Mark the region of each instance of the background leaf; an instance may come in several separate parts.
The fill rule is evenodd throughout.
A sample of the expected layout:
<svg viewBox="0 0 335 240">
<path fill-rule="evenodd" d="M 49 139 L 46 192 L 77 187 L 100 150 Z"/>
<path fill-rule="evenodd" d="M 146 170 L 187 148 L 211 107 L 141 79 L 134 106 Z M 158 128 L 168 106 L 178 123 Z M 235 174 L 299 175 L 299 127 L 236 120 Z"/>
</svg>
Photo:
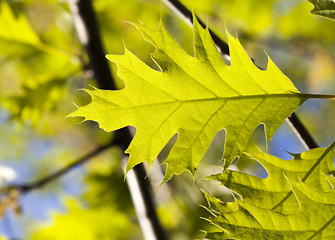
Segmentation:
<svg viewBox="0 0 335 240">
<path fill-rule="evenodd" d="M 139 233 L 138 229 L 134 229 L 130 221 L 125 213 L 112 208 L 112 207 L 97 208 L 89 210 L 79 206 L 72 200 L 67 204 L 71 214 L 54 215 L 54 224 L 47 227 L 33 236 L 32 240 L 47 239 L 69 239 L 67 240 L 74 239 L 92 240 L 109 239 L 113 240 L 122 239 L 130 239 L 131 236 L 134 237 Z"/>
<path fill-rule="evenodd" d="M 281 212 L 290 213 L 297 211 L 299 207 L 298 203 L 293 195 L 287 196 L 291 191 L 289 184 L 283 176 L 283 174 L 289 178 L 297 181 L 302 180 L 310 187 L 318 191 L 329 192 L 333 187 L 332 183 L 334 180 L 334 148 L 335 142 L 326 148 L 319 148 L 310 150 L 301 154 L 292 154 L 294 159 L 287 161 L 263 152 L 256 154 L 250 154 L 250 156 L 261 164 L 268 171 L 268 176 L 264 179 L 237 171 L 227 169 L 221 174 L 214 175 L 207 178 L 208 179 L 218 181 L 223 185 L 233 191 L 241 195 L 245 202 L 257 206 L 267 209 L 272 209 L 277 206 L 274 210 Z M 288 198 L 280 204 L 279 203 L 288 196 Z"/>
<path fill-rule="evenodd" d="M 41 44 L 41 42 L 38 36 L 29 24 L 25 16 L 21 14 L 17 17 L 15 17 L 9 6 L 5 1 L 1 1 L 0 6 L 0 25 L 2 26 L 0 30 L 0 41 L 5 41 L 9 43 L 14 45 L 10 47 L 5 49 L 1 49 L 1 54 L 4 51 L 11 51 L 16 52 L 15 45 L 16 45 L 21 44 L 37 47 Z"/>
<path fill-rule="evenodd" d="M 312 3 L 314 7 L 314 8 L 311 12 L 311 13 L 325 17 L 330 19 L 335 20 L 335 2 L 332 0 L 308 0 L 308 2 Z"/>
<path fill-rule="evenodd" d="M 225 239 L 253 239 L 256 235 L 258 239 L 279 239 L 330 239 L 334 238 L 334 234 L 335 226 L 334 221 L 335 217 L 334 213 L 335 207 L 334 199 L 335 195 L 335 191 L 325 192 L 318 192 L 311 188 L 302 182 L 296 182 L 288 180 L 293 191 L 299 203 L 299 209 L 296 213 L 290 214 L 279 213 L 274 211 L 255 206 L 242 200 L 238 200 L 232 203 L 224 203 L 212 196 L 205 194 L 209 205 L 209 210 L 215 216 L 211 219 L 207 219 L 212 223 L 229 232 L 229 238 L 226 238 L 227 232 L 215 233 Z M 219 237 L 214 235 L 217 239 Z"/>
</svg>

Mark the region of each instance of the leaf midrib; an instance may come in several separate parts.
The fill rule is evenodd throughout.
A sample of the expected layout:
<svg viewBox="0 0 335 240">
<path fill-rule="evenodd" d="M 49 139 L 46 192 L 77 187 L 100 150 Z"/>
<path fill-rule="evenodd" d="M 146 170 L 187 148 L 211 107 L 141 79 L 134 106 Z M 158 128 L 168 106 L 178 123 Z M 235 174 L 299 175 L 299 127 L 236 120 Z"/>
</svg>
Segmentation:
<svg viewBox="0 0 335 240">
<path fill-rule="evenodd" d="M 309 94 L 297 93 L 285 93 L 283 94 L 273 94 L 251 95 L 239 96 L 225 97 L 209 98 L 197 99 L 179 100 L 163 102 L 146 104 L 133 106 L 125 107 L 120 107 L 120 109 L 130 109 L 146 107 L 173 104 L 180 104 L 200 102 L 224 101 L 235 101 L 249 99 L 257 99 L 278 98 L 297 98 L 301 99 L 316 98 L 324 98 L 324 95 Z M 101 97 L 94 95 L 94 97 L 102 99 L 114 105 L 115 105 L 115 103 L 111 101 Z M 99 111 L 93 111 L 96 112 L 104 112 L 111 111 L 110 108 L 109 110 Z"/>
</svg>

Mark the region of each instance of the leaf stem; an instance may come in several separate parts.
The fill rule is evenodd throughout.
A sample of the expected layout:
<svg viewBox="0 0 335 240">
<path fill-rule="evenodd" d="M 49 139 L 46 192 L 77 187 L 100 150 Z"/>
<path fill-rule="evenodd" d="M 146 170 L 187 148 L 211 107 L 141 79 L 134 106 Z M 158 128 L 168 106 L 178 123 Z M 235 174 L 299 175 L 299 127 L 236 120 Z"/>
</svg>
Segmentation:
<svg viewBox="0 0 335 240">
<path fill-rule="evenodd" d="M 283 199 L 272 208 L 270 209 L 273 210 L 274 210 L 284 203 L 292 194 L 293 194 L 292 189 Z"/>
</svg>

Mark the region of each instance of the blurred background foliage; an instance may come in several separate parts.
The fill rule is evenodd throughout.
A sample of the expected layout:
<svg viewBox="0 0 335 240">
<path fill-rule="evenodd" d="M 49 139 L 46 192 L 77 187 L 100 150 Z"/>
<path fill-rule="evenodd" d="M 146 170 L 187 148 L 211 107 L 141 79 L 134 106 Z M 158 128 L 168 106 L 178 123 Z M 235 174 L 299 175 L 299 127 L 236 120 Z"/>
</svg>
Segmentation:
<svg viewBox="0 0 335 240">
<path fill-rule="evenodd" d="M 11 180 L 10 184 L 28 183 L 47 175 L 110 140 L 113 134 L 106 134 L 90 121 L 77 125 L 78 120 L 64 117 L 76 109 L 72 102 L 83 106 L 91 101 L 88 95 L 78 89 L 96 86 L 87 69 L 88 60 L 76 36 L 69 7 L 65 0 L 1 0 L 0 6 L 0 166 L 7 166 L 14 170 L 14 177 L 6 179 L 6 172 L 0 170 L 0 187 L 5 186 L 7 180 Z M 266 68 L 267 57 L 264 50 L 302 92 L 333 94 L 335 87 L 335 39 L 334 22 L 311 14 L 312 5 L 305 1 L 251 0 L 246 1 L 228 0 L 182 0 L 183 4 L 192 10 L 225 40 L 225 28 L 238 37 L 249 54 L 259 66 Z M 9 208 L 0 222 L 0 238 L 9 239 L 142 239 L 120 163 L 120 149 L 111 148 L 93 159 L 84 166 L 42 189 L 28 194 L 20 200 L 21 213 L 17 216 Z M 224 131 L 220 131 L 200 165 L 194 181 L 188 173 L 180 175 L 157 189 L 164 172 L 158 164 L 150 170 L 149 174 L 157 204 L 157 210 L 163 224 L 172 239 L 193 239 L 202 235 L 200 230 L 209 230 L 213 227 L 199 217 L 209 215 L 200 205 L 207 205 L 200 188 L 226 198 L 230 196 L 224 188 L 200 178 L 220 171 L 224 137 Z M 149 54 L 155 49 L 143 39 L 139 31 L 128 22 L 142 22 L 152 28 L 157 28 L 160 19 L 164 25 L 189 54 L 193 54 L 191 29 L 159 0 L 138 0 L 118 1 L 92 0 L 106 53 L 123 54 L 124 45 L 150 66 L 157 69 Z M 321 146 L 326 147 L 334 140 L 335 130 L 333 123 L 335 115 L 335 101 L 309 100 L 296 112 Z M 293 152 L 305 151 L 285 122 L 269 145 L 269 152 L 284 158 L 288 156 L 280 148 Z M 266 173 L 261 166 L 243 157 L 234 168 L 265 178 Z M 248 151 L 265 150 L 264 130 L 261 125 L 254 133 L 249 144 Z M 116 66 L 109 63 L 119 88 L 123 88 L 123 82 L 116 75 Z M 168 151 L 168 146 L 160 155 L 161 162 Z"/>
</svg>

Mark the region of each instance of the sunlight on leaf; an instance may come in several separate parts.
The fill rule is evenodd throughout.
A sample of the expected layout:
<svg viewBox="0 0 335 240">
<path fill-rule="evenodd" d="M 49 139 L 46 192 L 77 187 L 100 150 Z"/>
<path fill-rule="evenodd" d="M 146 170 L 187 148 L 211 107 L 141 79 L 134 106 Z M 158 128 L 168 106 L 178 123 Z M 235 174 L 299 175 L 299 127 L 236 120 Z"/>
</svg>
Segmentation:
<svg viewBox="0 0 335 240">
<path fill-rule="evenodd" d="M 325 192 L 318 192 L 311 188 L 301 181 L 297 182 L 286 179 L 299 203 L 299 211 L 293 214 L 287 214 L 281 213 L 255 206 L 243 200 L 238 200 L 232 203 L 223 203 L 218 199 L 210 195 L 205 193 L 209 206 L 207 209 L 212 213 L 214 217 L 206 220 L 226 231 L 219 233 L 212 233 L 206 238 L 215 239 L 227 239 L 227 231 L 229 234 L 229 239 L 233 238 L 240 239 L 254 239 L 255 235 L 260 240 L 277 239 L 334 239 L 335 223 L 334 225 L 335 213 L 335 202 L 334 204 L 335 191 Z M 227 205 L 235 205 L 234 211 L 227 211 Z M 210 238 L 214 236 L 217 238 Z"/>
<path fill-rule="evenodd" d="M 221 174 L 213 175 L 206 179 L 218 181 L 231 190 L 240 194 L 245 201 L 251 204 L 261 207 L 269 209 L 275 208 L 276 211 L 290 213 L 297 211 L 299 206 L 294 196 L 288 196 L 291 191 L 289 184 L 283 176 L 283 174 L 289 178 L 297 181 L 302 180 L 311 187 L 318 191 L 322 191 L 327 192 L 331 190 L 330 180 L 334 179 L 333 175 L 335 170 L 334 163 L 334 150 L 335 142 L 328 147 L 313 149 L 300 154 L 292 154 L 294 159 L 287 161 L 263 152 L 256 154 L 250 154 L 249 156 L 264 166 L 268 173 L 268 177 L 264 179 L 240 172 L 227 169 Z M 283 200 L 287 195 L 287 199 L 276 207 L 275 206 Z"/>
<path fill-rule="evenodd" d="M 335 204 L 334 199 L 334 169 L 334 151 L 335 141 L 329 147 L 313 149 L 300 154 L 290 154 L 295 158 L 287 161 L 263 152 L 250 156 L 264 166 L 268 172 L 268 177 L 263 179 L 239 172 L 226 169 L 222 174 L 214 175 L 206 179 L 215 180 L 241 195 L 242 199 L 231 202 L 223 202 L 219 199 L 206 193 L 204 193 L 209 205 L 207 209 L 215 217 L 206 220 L 223 229 L 223 232 L 209 233 L 207 239 L 224 239 L 232 237 L 248 239 L 254 234 L 260 239 L 332 239 L 335 226 L 333 222 L 335 218 L 334 211 Z"/>
<path fill-rule="evenodd" d="M 37 46 L 41 43 L 39 38 L 32 28 L 30 26 L 25 16 L 20 14 L 16 19 L 7 3 L 3 0 L 0 5 L 0 26 L 1 24 L 0 33 L 0 40 L 4 40 L 9 41 L 13 43 L 27 44 L 28 45 Z"/>
<path fill-rule="evenodd" d="M 118 74 L 125 82 L 125 88 L 117 91 L 99 90 L 87 90 L 93 100 L 91 104 L 77 109 L 71 116 L 83 116 L 87 120 L 97 121 L 101 127 L 107 131 L 111 131 L 128 126 L 136 126 L 136 134 L 130 146 L 126 151 L 130 156 L 126 170 L 127 172 L 138 163 L 145 161 L 151 165 L 161 150 L 175 133 L 178 133 L 178 138 L 168 157 L 164 163 L 168 164 L 165 177 L 163 183 L 168 180 L 175 174 L 180 174 L 186 170 L 193 174 L 217 132 L 226 128 L 226 138 L 224 150 L 225 168 L 229 166 L 232 161 L 243 153 L 251 134 L 258 125 L 265 124 L 267 141 L 269 141 L 282 122 L 306 100 L 310 97 L 326 98 L 326 96 L 307 94 L 301 94 L 292 83 L 275 65 L 269 58 L 267 71 L 262 71 L 255 66 L 237 39 L 228 34 L 229 45 L 231 57 L 231 66 L 227 66 L 222 59 L 207 29 L 203 29 L 198 22 L 194 23 L 194 37 L 195 57 L 188 55 L 166 30 L 160 25 L 158 30 L 151 29 L 142 24 L 135 24 L 145 39 L 155 46 L 156 50 L 152 57 L 162 71 L 157 71 L 149 67 L 126 49 L 124 55 L 107 55 L 108 59 L 115 62 L 118 67 Z"/>
<path fill-rule="evenodd" d="M 68 240 L 76 239 L 89 240 L 98 239 L 96 240 L 105 239 L 129 239 L 128 237 L 132 235 L 132 226 L 130 221 L 125 213 L 116 210 L 110 207 L 90 209 L 83 209 L 77 206 L 78 205 L 73 200 L 69 201 L 68 200 L 69 214 L 54 214 L 54 218 L 53 222 L 49 223 L 47 227 L 34 234 L 32 239 L 36 240 L 43 239 L 56 240 L 61 239 Z"/>
<path fill-rule="evenodd" d="M 25 54 L 30 53 L 37 50 L 43 51 L 51 54 L 55 54 L 63 56 L 68 58 L 73 57 L 71 53 L 53 46 L 46 44 L 40 40 L 39 36 L 33 29 L 30 25 L 28 20 L 24 14 L 20 14 L 16 17 L 6 2 L 2 1 L 0 4 L 0 47 L 0 56 L 4 55 L 8 57 L 17 57 L 22 58 Z"/>
</svg>

